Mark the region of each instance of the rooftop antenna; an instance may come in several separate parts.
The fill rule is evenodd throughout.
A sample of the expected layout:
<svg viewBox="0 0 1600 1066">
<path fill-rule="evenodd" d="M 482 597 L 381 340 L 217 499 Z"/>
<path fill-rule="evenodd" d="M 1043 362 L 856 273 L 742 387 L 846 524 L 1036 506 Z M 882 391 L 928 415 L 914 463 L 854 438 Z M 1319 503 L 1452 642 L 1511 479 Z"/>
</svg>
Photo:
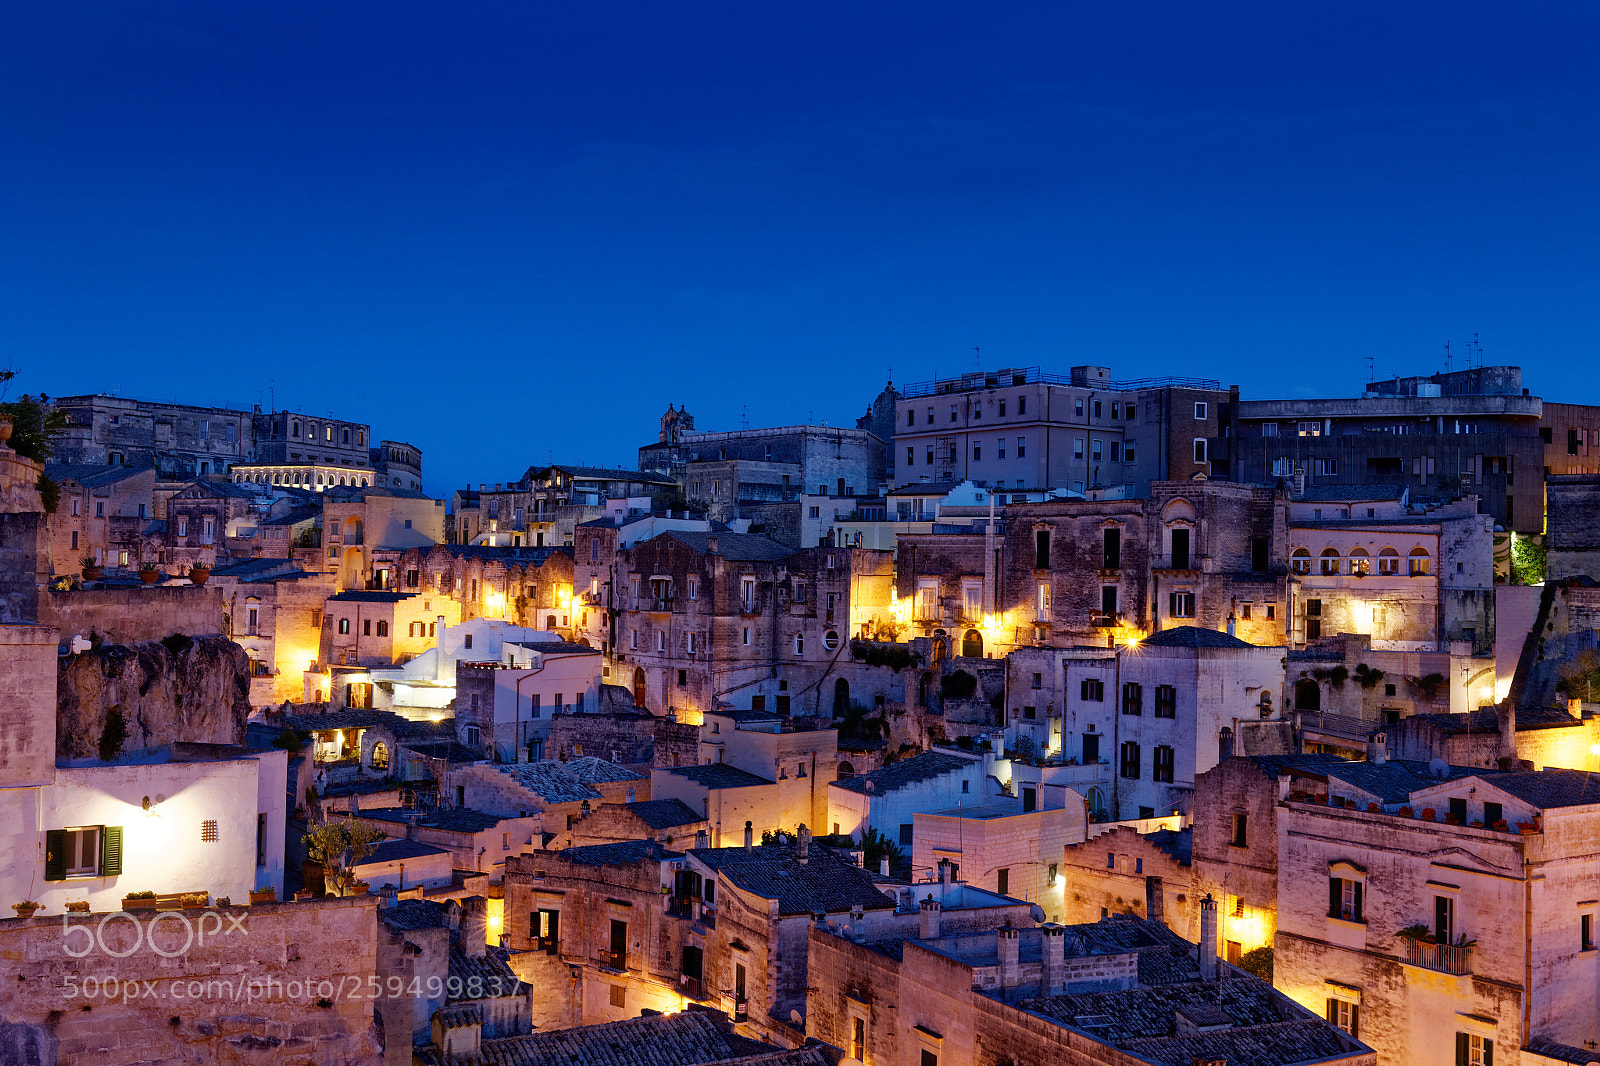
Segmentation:
<svg viewBox="0 0 1600 1066">
<path fill-rule="evenodd" d="M 979 347 L 974 346 L 971 350 L 975 351 L 975 369 L 982 371 L 981 370 L 981 351 Z"/>
<path fill-rule="evenodd" d="M 1446 372 L 1449 373 L 1452 368 L 1452 359 L 1450 342 L 1446 340 L 1444 347 L 1446 366 Z"/>
<path fill-rule="evenodd" d="M 1479 334 L 1476 330 L 1473 335 L 1472 348 L 1476 355 L 1477 359 L 1477 366 L 1480 370 L 1484 365 L 1483 351 L 1479 338 Z"/>
<path fill-rule="evenodd" d="M 1368 353 L 1370 354 L 1366 357 L 1369 364 L 1369 383 L 1375 381 L 1375 355 Z"/>
<path fill-rule="evenodd" d="M 746 404 L 741 407 L 741 429 L 748 430 L 749 428 L 748 405 Z"/>
</svg>

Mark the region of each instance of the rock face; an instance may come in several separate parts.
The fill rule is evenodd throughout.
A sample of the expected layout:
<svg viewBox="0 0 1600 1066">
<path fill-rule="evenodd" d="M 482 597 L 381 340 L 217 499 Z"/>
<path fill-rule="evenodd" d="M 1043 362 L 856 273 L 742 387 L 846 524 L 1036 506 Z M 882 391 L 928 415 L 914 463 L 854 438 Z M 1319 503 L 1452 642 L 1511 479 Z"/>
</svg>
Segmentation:
<svg viewBox="0 0 1600 1066">
<path fill-rule="evenodd" d="M 105 645 L 84 653 L 62 658 L 58 667 L 57 706 L 57 755 L 62 758 L 102 757 L 178 741 L 242 745 L 250 712 L 248 658 L 242 647 L 221 637 L 193 639 L 176 634 L 160 641 L 123 645 Z"/>
</svg>

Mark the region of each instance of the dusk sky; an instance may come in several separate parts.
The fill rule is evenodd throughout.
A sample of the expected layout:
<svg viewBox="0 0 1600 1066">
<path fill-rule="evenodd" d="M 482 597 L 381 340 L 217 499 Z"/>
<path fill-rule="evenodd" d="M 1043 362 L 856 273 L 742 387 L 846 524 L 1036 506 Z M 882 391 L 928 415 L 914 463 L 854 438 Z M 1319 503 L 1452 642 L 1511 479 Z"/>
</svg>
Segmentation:
<svg viewBox="0 0 1600 1066">
<path fill-rule="evenodd" d="M 1600 5 L 1472 3 L 698 3 L 694 4 L 15 3 L 0 13 L 0 360 L 22 371 L 12 391 L 116 392 L 127 397 L 332 412 L 423 448 L 428 490 L 509 479 L 546 460 L 632 466 L 668 402 L 688 405 L 701 430 L 824 420 L 851 425 L 890 375 L 904 384 L 985 367 L 1109 365 L 1115 377 L 1212 376 L 1255 397 L 1351 394 L 1376 373 L 1433 373 L 1478 332 L 1487 361 L 1520 364 L 1535 395 L 1596 403 L 1600 248 Z"/>
</svg>

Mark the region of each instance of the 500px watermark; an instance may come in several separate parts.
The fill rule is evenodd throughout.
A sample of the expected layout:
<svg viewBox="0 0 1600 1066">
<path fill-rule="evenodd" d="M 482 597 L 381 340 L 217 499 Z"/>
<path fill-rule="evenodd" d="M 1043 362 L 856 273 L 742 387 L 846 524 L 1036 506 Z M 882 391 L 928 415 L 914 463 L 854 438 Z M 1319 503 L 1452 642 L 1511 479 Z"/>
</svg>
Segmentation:
<svg viewBox="0 0 1600 1066">
<path fill-rule="evenodd" d="M 337 978 L 282 979 L 274 977 L 198 977 L 157 981 L 109 976 L 68 974 L 64 979 L 63 992 L 70 998 L 120 1000 L 124 1003 L 146 999 L 218 999 L 236 1002 L 277 1001 L 317 1002 L 319 1006 L 331 1006 L 336 1000 L 393 999 L 404 997 L 440 999 L 448 992 L 450 999 L 498 997 L 515 993 L 521 982 L 496 976 L 467 978 L 431 976 L 425 980 L 413 978 L 347 975 Z"/>
<path fill-rule="evenodd" d="M 230 937 L 248 935 L 247 910 L 223 911 L 208 909 L 195 915 L 177 911 L 160 911 L 144 921 L 127 912 L 111 912 L 95 920 L 73 921 L 73 914 L 63 914 L 62 951 L 71 958 L 82 958 L 97 952 L 113 958 L 124 958 L 144 949 L 162 957 L 172 958 Z"/>
</svg>

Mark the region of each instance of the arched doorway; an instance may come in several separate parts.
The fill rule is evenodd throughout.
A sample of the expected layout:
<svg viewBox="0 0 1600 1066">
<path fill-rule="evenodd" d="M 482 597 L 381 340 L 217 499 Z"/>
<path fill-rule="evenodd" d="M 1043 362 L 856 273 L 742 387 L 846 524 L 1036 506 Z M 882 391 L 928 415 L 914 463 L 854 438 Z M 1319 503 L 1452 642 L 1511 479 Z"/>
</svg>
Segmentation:
<svg viewBox="0 0 1600 1066">
<path fill-rule="evenodd" d="M 848 761 L 841 761 L 838 766 L 836 776 L 837 779 L 842 780 L 855 777 L 855 772 L 853 764 Z"/>
<path fill-rule="evenodd" d="M 1218 744 L 1218 755 L 1219 761 L 1223 761 L 1234 756 L 1234 734 L 1231 727 L 1224 727 L 1219 731 Z"/>
<path fill-rule="evenodd" d="M 553 615 L 547 615 L 546 622 L 546 630 L 552 632 L 556 630 L 556 616 L 552 614 Z"/>
<path fill-rule="evenodd" d="M 962 653 L 963 657 L 976 658 L 983 656 L 983 641 L 981 633 L 974 629 L 969 629 L 965 635 L 962 644 Z"/>
<path fill-rule="evenodd" d="M 363 586 L 363 556 L 362 549 L 358 547 L 347 547 L 342 554 L 339 579 L 340 592 L 361 590 Z"/>
<path fill-rule="evenodd" d="M 633 678 L 633 691 L 635 707 L 645 708 L 646 686 L 646 675 L 642 667 L 636 667 Z"/>
<path fill-rule="evenodd" d="M 590 640 L 586 637 L 579 637 L 576 643 L 583 647 L 591 647 Z"/>
<path fill-rule="evenodd" d="M 833 714 L 836 718 L 844 717 L 850 706 L 850 693 L 848 681 L 843 678 L 839 678 L 834 687 Z"/>
<path fill-rule="evenodd" d="M 920 676 L 918 687 L 918 706 L 928 707 L 933 679 L 931 672 L 925 671 Z"/>
<path fill-rule="evenodd" d="M 1309 679 L 1303 679 L 1295 683 L 1294 693 L 1295 697 L 1295 708 L 1299 710 L 1320 711 L 1320 688 L 1316 681 Z"/>
</svg>

